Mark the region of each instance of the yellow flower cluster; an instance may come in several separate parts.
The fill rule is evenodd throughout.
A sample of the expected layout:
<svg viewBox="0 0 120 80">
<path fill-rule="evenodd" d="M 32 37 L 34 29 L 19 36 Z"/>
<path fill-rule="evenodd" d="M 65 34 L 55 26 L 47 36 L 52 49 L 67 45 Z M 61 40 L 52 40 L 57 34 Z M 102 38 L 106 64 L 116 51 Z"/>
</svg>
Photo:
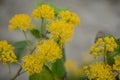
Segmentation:
<svg viewBox="0 0 120 80">
<path fill-rule="evenodd" d="M 117 43 L 116 43 L 114 38 L 112 37 L 105 37 L 104 39 L 100 38 L 98 39 L 95 45 L 90 48 L 90 54 L 94 54 L 93 55 L 95 59 L 99 56 L 102 55 L 104 55 L 105 52 L 113 52 L 116 47 L 117 49 Z"/>
<path fill-rule="evenodd" d="M 37 20 L 39 20 L 41 18 L 49 19 L 53 19 L 54 17 L 54 9 L 48 5 L 44 4 L 43 5 L 39 7 L 32 12 L 32 17 Z"/>
<path fill-rule="evenodd" d="M 43 58 L 44 62 L 54 62 L 57 60 L 55 59 L 59 59 L 62 58 L 62 54 L 61 50 L 55 41 L 51 40 L 44 40 L 38 44 L 36 52 L 36 55 Z"/>
<path fill-rule="evenodd" d="M 116 47 L 117 49 L 117 44 L 114 38 L 112 37 L 108 38 L 110 37 L 105 37 L 104 39 L 106 46 L 107 51 L 112 52 L 113 52 Z"/>
<path fill-rule="evenodd" d="M 28 55 L 23 57 L 23 61 L 22 68 L 26 71 L 27 71 L 29 75 L 31 75 L 35 73 L 38 73 L 42 71 L 43 63 L 41 59 L 39 58 L 38 60 L 37 56 L 33 55 Z"/>
<path fill-rule="evenodd" d="M 24 14 L 18 14 L 16 15 L 11 19 L 9 23 L 10 23 L 9 28 L 10 30 L 14 30 L 19 29 L 22 31 L 31 30 L 34 28 L 33 24 L 31 23 L 31 19 L 28 15 Z"/>
<path fill-rule="evenodd" d="M 44 4 L 36 8 L 32 13 L 32 17 L 36 20 L 45 19 L 49 21 L 46 30 L 45 29 L 45 33 L 47 29 L 47 31 L 50 32 L 50 39 L 48 40 L 43 40 L 40 42 L 39 42 L 34 51 L 34 53 L 23 57 L 22 62 L 23 60 L 22 67 L 23 69 L 28 72 L 29 75 L 31 75 L 35 73 L 40 73 L 42 69 L 43 66 L 48 64 L 49 62 L 54 63 L 57 59 L 61 59 L 62 58 L 62 54 L 61 45 L 65 44 L 66 42 L 70 41 L 71 38 L 73 34 L 74 30 L 74 26 L 78 26 L 80 21 L 78 17 L 75 13 L 71 13 L 68 11 L 64 11 L 59 14 L 59 16 L 55 17 L 55 13 L 54 8 L 51 7 L 51 6 Z M 24 32 L 25 31 L 34 29 L 34 27 L 32 23 L 31 24 L 31 19 L 28 15 L 24 14 L 20 14 L 16 15 L 11 19 L 9 23 L 10 23 L 9 28 L 10 30 L 14 30 L 18 29 Z M 5 49 L 4 52 L 2 48 L 0 43 L 0 48 L 2 53 L 1 53 L 0 57 L 0 61 L 3 61 L 3 63 L 10 62 L 16 62 L 16 57 L 13 53 L 12 50 L 14 49 L 9 45 L 7 46 L 7 50 L 5 45 Z M 41 30 L 45 25 L 46 27 L 46 23 L 42 22 L 41 25 L 42 23 Z M 42 33 L 42 31 L 40 35 L 44 34 Z M 11 51 L 8 50 L 10 49 Z M 11 58 L 8 58 L 9 57 Z"/>
<path fill-rule="evenodd" d="M 60 12 L 58 16 L 62 19 L 74 25 L 75 26 L 79 26 L 80 22 L 80 20 L 78 16 L 74 13 L 72 13 L 68 11 L 63 11 L 61 12 Z"/>
<path fill-rule="evenodd" d="M 43 65 L 45 65 L 49 62 L 52 62 L 53 63 L 58 59 L 62 58 L 62 55 L 61 50 L 57 44 L 57 43 L 52 40 L 44 40 L 42 41 L 37 45 L 35 53 L 32 55 L 30 55 L 23 57 L 23 61 L 22 68 L 27 71 L 29 75 L 33 75 L 32 74 L 41 72 Z"/>
<path fill-rule="evenodd" d="M 88 78 L 88 79 L 92 80 L 96 79 L 94 80 L 115 80 L 115 77 L 113 71 L 112 73 L 112 69 L 111 66 L 107 65 L 103 63 L 99 63 L 101 62 L 93 64 L 92 64 L 88 66 L 86 66 L 84 67 L 84 71 Z"/>
<path fill-rule="evenodd" d="M 113 69 L 117 71 L 119 75 L 119 80 L 120 78 L 120 56 L 116 56 L 114 57 L 115 63 L 113 66 Z"/>
<path fill-rule="evenodd" d="M 73 25 L 68 23 L 63 20 L 56 20 L 54 21 L 53 21 L 49 24 L 47 28 L 48 32 L 50 32 L 52 36 L 55 40 L 55 41 L 59 41 L 62 45 L 63 44 L 66 42 L 70 41 L 71 37 L 72 37 L 73 33 L 74 30 Z"/>
<path fill-rule="evenodd" d="M 14 49 L 12 45 L 8 44 L 7 41 L 0 41 L 0 60 L 3 64 L 10 63 L 17 62 L 16 58 L 17 58 L 13 51 L 13 49 Z"/>
</svg>

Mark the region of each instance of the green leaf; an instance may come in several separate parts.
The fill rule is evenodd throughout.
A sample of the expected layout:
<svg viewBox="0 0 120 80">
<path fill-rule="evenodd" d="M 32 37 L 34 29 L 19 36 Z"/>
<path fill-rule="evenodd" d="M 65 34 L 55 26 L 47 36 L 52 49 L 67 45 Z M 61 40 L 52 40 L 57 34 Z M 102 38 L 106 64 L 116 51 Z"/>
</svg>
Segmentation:
<svg viewBox="0 0 120 80">
<path fill-rule="evenodd" d="M 58 7 L 60 8 L 54 7 L 55 11 L 55 16 L 59 16 L 57 15 L 62 11 L 71 10 L 69 8 L 65 7 Z"/>
<path fill-rule="evenodd" d="M 36 38 L 40 38 L 40 34 L 39 30 L 35 29 L 34 29 L 30 31 L 32 35 Z"/>
<path fill-rule="evenodd" d="M 14 51 L 18 59 L 19 60 L 21 56 L 27 49 L 27 42 L 25 41 L 19 41 L 17 42 L 11 43 L 15 48 L 15 50 Z"/>
<path fill-rule="evenodd" d="M 107 34 L 108 37 L 112 37 L 115 38 L 113 35 L 109 34 Z"/>
<path fill-rule="evenodd" d="M 120 39 L 119 37 L 116 41 L 119 46 L 120 46 Z"/>
<path fill-rule="evenodd" d="M 33 74 L 33 75 L 29 77 L 29 80 L 54 80 L 52 74 L 46 69 L 42 69 L 44 70 L 40 73 Z"/>
<path fill-rule="evenodd" d="M 114 63 L 114 58 L 116 55 L 120 55 L 120 51 L 118 47 L 116 50 L 115 48 L 115 51 L 111 53 L 108 53 L 107 58 L 108 63 L 109 65 L 113 65 Z"/>
<path fill-rule="evenodd" d="M 46 4 L 52 7 L 53 9 L 54 7 L 55 15 L 55 16 L 59 16 L 58 15 L 61 11 L 70 10 L 70 8 L 64 7 L 56 7 L 53 3 L 49 2 L 50 3 L 44 2 L 37 2 L 36 5 L 36 7 L 38 7 L 44 4 Z"/>
<path fill-rule="evenodd" d="M 44 2 L 37 2 L 35 5 L 36 8 L 46 3 Z"/>
<path fill-rule="evenodd" d="M 50 2 L 49 3 L 45 2 L 38 2 L 34 5 L 37 7 L 42 6 L 40 5 L 46 4 L 50 6 L 54 6 L 54 4 Z"/>
<path fill-rule="evenodd" d="M 54 63 L 53 63 L 52 67 L 52 71 L 55 76 L 59 78 L 63 78 L 65 76 L 65 72 L 64 61 L 63 59 L 59 59 Z"/>
<path fill-rule="evenodd" d="M 118 75 L 114 78 L 117 78 L 114 80 L 119 80 L 119 75 Z"/>
</svg>

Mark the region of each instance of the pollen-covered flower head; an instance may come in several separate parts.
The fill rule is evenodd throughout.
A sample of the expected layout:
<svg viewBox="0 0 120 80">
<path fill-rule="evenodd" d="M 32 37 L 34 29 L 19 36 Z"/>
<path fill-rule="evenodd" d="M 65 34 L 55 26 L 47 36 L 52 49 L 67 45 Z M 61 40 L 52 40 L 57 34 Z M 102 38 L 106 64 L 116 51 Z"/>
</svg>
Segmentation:
<svg viewBox="0 0 120 80">
<path fill-rule="evenodd" d="M 73 24 L 75 26 L 79 26 L 80 22 L 80 20 L 78 16 L 74 13 L 71 13 L 71 12 L 67 10 L 68 11 L 64 11 L 60 12 L 58 16 L 62 19 L 68 22 L 69 23 Z"/>
<path fill-rule="evenodd" d="M 119 80 L 120 78 L 120 55 L 119 57 L 118 55 L 114 57 L 115 63 L 113 66 L 113 69 L 117 71 L 119 76 Z"/>
<path fill-rule="evenodd" d="M 31 30 L 34 28 L 33 24 L 31 23 L 31 19 L 28 15 L 24 14 L 18 14 L 14 16 L 9 22 L 10 23 L 9 28 L 10 30 L 14 30 L 18 29 L 22 31 Z"/>
<path fill-rule="evenodd" d="M 99 38 L 96 43 L 96 44 L 91 47 L 90 50 L 90 54 L 93 54 L 94 58 L 96 58 L 101 55 L 104 55 L 104 51 L 111 52 L 113 52 L 116 47 L 117 49 L 117 44 L 114 38 L 112 37 L 107 37 L 103 38 Z"/>
<path fill-rule="evenodd" d="M 23 60 L 22 68 L 26 71 L 27 71 L 29 75 L 31 75 L 35 73 L 40 73 L 42 70 L 43 64 L 42 59 L 39 58 L 39 59 L 34 55 L 26 55 L 28 56 L 24 56 L 22 60 Z"/>
<path fill-rule="evenodd" d="M 54 20 L 56 21 L 52 21 L 47 27 L 48 32 L 50 32 L 52 37 L 52 39 L 53 37 L 55 41 L 59 41 L 62 45 L 63 44 L 67 42 L 70 41 L 73 35 L 74 29 L 72 24 L 68 23 L 63 20 Z"/>
<path fill-rule="evenodd" d="M 62 58 L 62 55 L 61 50 L 55 41 L 51 40 L 44 40 L 42 41 L 37 45 L 36 56 L 38 56 L 39 59 L 39 57 L 43 59 L 45 63 L 49 62 L 53 62 L 52 63 L 56 61 L 58 59 Z"/>
<path fill-rule="evenodd" d="M 0 60 L 3 64 L 10 63 L 17 62 L 17 58 L 13 51 L 13 49 L 14 49 L 12 45 L 8 44 L 7 41 L 0 41 Z"/>
<path fill-rule="evenodd" d="M 92 80 L 96 79 L 97 80 L 115 80 L 115 77 L 113 71 L 112 73 L 112 69 L 111 66 L 108 65 L 101 62 L 97 62 L 94 64 L 92 64 L 88 66 L 84 67 L 84 71 L 88 78 L 88 79 Z"/>
<path fill-rule="evenodd" d="M 34 19 L 39 20 L 41 18 L 49 19 L 53 19 L 54 17 L 54 9 L 50 6 L 46 4 L 44 4 L 42 5 L 36 9 L 32 12 L 32 16 Z"/>
</svg>

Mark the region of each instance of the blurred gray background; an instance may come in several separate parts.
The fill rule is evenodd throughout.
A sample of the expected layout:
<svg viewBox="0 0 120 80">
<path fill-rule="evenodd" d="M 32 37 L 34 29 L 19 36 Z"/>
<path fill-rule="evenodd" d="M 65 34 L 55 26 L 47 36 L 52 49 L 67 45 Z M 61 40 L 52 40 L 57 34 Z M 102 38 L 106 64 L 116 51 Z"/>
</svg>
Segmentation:
<svg viewBox="0 0 120 80">
<path fill-rule="evenodd" d="M 35 3 L 40 1 L 51 2 L 58 6 L 65 6 L 71 8 L 71 11 L 77 13 L 81 20 L 80 26 L 75 29 L 75 32 L 72 41 L 67 44 L 66 45 L 66 51 L 67 59 L 71 59 L 76 61 L 80 63 L 78 64 L 81 64 L 86 61 L 85 60 L 87 57 L 88 61 L 91 56 L 88 53 L 90 46 L 94 44 L 94 40 L 97 32 L 101 30 L 112 34 L 119 38 L 120 34 L 120 0 L 0 0 L 0 40 L 12 40 L 16 41 L 19 40 L 23 40 L 24 38 L 23 34 L 18 31 L 13 31 L 15 32 L 8 31 L 8 25 L 10 18 L 16 14 L 21 13 L 25 13 L 31 15 L 32 10 L 35 8 Z M 8 80 L 8 74 L 7 70 L 8 70 L 7 66 L 0 65 L 0 80 Z M 27 80 L 27 76 L 26 78 L 24 74 L 17 79 L 18 80 Z M 12 70 L 14 75 L 17 70 L 17 66 L 13 66 Z"/>
</svg>

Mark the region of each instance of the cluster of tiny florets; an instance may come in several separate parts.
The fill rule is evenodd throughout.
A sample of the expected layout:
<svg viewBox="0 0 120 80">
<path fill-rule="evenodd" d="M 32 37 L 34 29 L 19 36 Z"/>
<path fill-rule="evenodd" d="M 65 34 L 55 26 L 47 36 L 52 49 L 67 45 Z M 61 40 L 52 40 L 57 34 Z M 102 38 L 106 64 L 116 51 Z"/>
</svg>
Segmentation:
<svg viewBox="0 0 120 80">
<path fill-rule="evenodd" d="M 31 23 L 31 19 L 28 15 L 24 14 L 18 14 L 16 15 L 11 19 L 9 23 L 10 23 L 9 28 L 10 30 L 14 30 L 18 29 L 22 31 L 31 30 L 34 28 L 33 24 Z"/>
<path fill-rule="evenodd" d="M 112 71 L 112 67 L 106 64 L 99 62 L 94 63 L 96 64 L 92 64 L 88 66 L 84 66 L 83 69 L 84 69 L 84 73 L 87 75 L 88 79 L 92 80 L 96 79 L 97 80 L 115 80 L 115 77 L 113 72 Z"/>
<path fill-rule="evenodd" d="M 96 43 L 95 45 L 90 48 L 90 54 L 93 54 L 94 58 L 96 58 L 101 55 L 104 55 L 105 52 L 113 52 L 116 47 L 117 49 L 117 44 L 114 38 L 112 37 L 107 37 L 103 38 L 99 38 Z"/>
<path fill-rule="evenodd" d="M 62 54 L 61 50 L 56 42 L 52 40 L 44 40 L 40 42 L 37 46 L 36 55 L 42 57 L 45 62 L 55 62 L 56 60 L 57 59 L 58 59 L 62 58 Z"/>
<path fill-rule="evenodd" d="M 58 16 L 62 19 L 69 23 L 73 24 L 75 26 L 79 26 L 80 22 L 80 20 L 78 16 L 74 13 L 71 13 L 71 12 L 67 10 L 68 11 L 64 11 L 60 12 Z"/>
<path fill-rule="evenodd" d="M 17 62 L 17 58 L 13 51 L 13 49 L 14 49 L 12 45 L 8 44 L 8 42 L 6 41 L 0 41 L 0 60 L 3 64 L 10 63 Z"/>
<path fill-rule="evenodd" d="M 51 40 L 45 40 L 41 41 L 36 47 L 36 50 L 34 54 L 35 55 L 28 55 L 24 57 L 23 58 L 23 64 L 22 65 L 23 69 L 27 71 L 29 75 L 33 75 L 32 74 L 41 72 L 43 65 L 45 65 L 50 62 L 53 63 L 58 59 L 62 58 L 62 55 L 61 50 L 55 41 Z"/>
<path fill-rule="evenodd" d="M 67 42 L 70 41 L 73 35 L 74 30 L 73 25 L 68 23 L 63 20 L 56 20 L 54 21 L 53 21 L 49 24 L 47 28 L 48 32 L 50 32 L 55 41 L 59 41 L 62 45 L 63 44 Z"/>
<path fill-rule="evenodd" d="M 115 56 L 114 59 L 115 60 L 115 64 L 113 65 L 113 69 L 117 71 L 119 76 L 119 80 L 120 78 L 120 56 Z"/>
<path fill-rule="evenodd" d="M 32 12 L 32 17 L 37 20 L 41 19 L 39 18 L 49 19 L 53 19 L 54 17 L 54 9 L 48 5 L 45 4 L 41 6 L 36 9 Z"/>
<path fill-rule="evenodd" d="M 22 60 L 23 60 L 22 68 L 26 71 L 27 71 L 29 75 L 31 75 L 35 73 L 40 73 L 42 70 L 43 64 L 42 59 L 39 58 L 39 59 L 34 55 L 26 55 L 28 56 L 24 56 Z"/>
</svg>

